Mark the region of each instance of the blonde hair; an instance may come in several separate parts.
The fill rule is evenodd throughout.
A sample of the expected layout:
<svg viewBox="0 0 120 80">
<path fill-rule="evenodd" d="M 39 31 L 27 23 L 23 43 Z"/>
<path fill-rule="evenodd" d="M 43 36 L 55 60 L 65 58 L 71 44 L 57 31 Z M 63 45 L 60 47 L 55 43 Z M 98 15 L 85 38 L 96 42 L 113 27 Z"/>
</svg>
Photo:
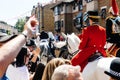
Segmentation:
<svg viewBox="0 0 120 80">
<path fill-rule="evenodd" d="M 61 58 L 55 58 L 51 60 L 47 63 L 47 64 L 45 68 L 43 73 L 42 80 L 51 80 L 51 77 L 56 67 L 57 67 L 64 64 L 71 64 L 71 62 L 72 61 Z"/>
</svg>

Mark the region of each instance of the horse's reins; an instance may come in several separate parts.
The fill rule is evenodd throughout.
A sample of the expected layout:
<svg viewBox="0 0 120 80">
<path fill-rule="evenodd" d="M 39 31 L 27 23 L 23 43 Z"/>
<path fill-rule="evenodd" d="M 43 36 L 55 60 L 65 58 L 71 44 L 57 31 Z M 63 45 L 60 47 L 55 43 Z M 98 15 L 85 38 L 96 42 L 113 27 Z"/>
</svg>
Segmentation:
<svg viewBox="0 0 120 80">
<path fill-rule="evenodd" d="M 68 43 L 68 36 L 66 40 L 66 45 L 71 49 L 70 45 Z"/>
<path fill-rule="evenodd" d="M 73 56 L 80 51 L 78 50 L 72 53 L 70 54 Z"/>
<path fill-rule="evenodd" d="M 109 52 L 108 48 L 107 51 L 107 55 L 108 55 L 112 52 L 116 45 L 117 44 L 113 44 Z"/>
</svg>

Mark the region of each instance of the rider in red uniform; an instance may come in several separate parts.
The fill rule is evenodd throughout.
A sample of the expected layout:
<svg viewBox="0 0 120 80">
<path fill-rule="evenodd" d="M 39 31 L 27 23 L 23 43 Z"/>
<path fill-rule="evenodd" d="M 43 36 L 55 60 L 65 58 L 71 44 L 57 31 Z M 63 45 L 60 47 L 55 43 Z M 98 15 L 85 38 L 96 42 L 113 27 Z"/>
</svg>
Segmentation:
<svg viewBox="0 0 120 80">
<path fill-rule="evenodd" d="M 88 11 L 87 13 L 87 17 L 89 17 L 85 19 L 88 21 L 89 21 L 89 22 L 88 26 L 84 28 L 81 35 L 82 35 L 81 37 L 81 41 L 79 46 L 80 52 L 73 57 L 71 61 L 72 63 L 72 65 L 77 66 L 75 65 L 80 65 L 82 69 L 83 70 L 86 64 L 87 64 L 90 57 L 97 53 L 99 53 L 99 56 L 106 56 L 106 53 L 104 49 L 104 46 L 106 42 L 106 32 L 105 28 L 104 28 L 97 24 L 99 18 L 98 13 L 97 11 Z"/>
</svg>

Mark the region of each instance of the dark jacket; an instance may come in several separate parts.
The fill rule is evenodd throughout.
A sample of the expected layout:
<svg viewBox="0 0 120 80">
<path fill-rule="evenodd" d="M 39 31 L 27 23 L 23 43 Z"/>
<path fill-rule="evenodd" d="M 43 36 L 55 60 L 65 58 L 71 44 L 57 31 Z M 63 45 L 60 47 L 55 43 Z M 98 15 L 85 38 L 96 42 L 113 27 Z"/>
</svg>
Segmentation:
<svg viewBox="0 0 120 80">
<path fill-rule="evenodd" d="M 111 21 L 116 19 L 114 18 L 116 17 L 110 17 L 106 19 L 106 30 L 107 42 L 114 43 L 120 43 L 120 37 L 119 33 L 113 33 L 112 25 L 115 24 Z"/>
</svg>

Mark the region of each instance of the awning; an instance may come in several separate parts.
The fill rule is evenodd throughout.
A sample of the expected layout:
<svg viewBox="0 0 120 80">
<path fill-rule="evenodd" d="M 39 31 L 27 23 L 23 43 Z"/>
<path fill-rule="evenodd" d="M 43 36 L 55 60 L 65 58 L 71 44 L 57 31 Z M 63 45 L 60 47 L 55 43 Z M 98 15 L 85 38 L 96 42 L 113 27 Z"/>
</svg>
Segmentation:
<svg viewBox="0 0 120 80">
<path fill-rule="evenodd" d="M 82 17 L 82 12 L 79 12 L 77 16 L 75 17 L 78 18 Z"/>
</svg>

